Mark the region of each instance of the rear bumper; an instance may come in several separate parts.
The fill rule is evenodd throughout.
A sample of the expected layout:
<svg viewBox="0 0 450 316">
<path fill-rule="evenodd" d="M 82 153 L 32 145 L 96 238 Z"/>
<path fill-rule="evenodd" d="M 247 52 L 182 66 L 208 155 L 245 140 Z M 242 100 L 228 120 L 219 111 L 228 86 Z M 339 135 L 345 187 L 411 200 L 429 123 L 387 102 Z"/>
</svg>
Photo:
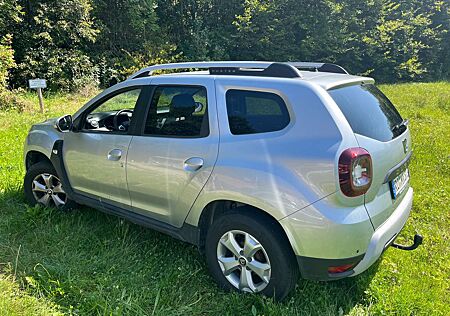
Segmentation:
<svg viewBox="0 0 450 316">
<path fill-rule="evenodd" d="M 413 198 L 413 189 L 409 188 L 405 196 L 396 209 L 385 223 L 382 224 L 373 234 L 366 252 L 362 260 L 353 270 L 354 272 L 352 276 L 358 275 L 366 270 L 380 257 L 384 250 L 392 244 L 406 223 L 411 211 Z"/>
<path fill-rule="evenodd" d="M 392 244 L 404 226 L 409 216 L 412 207 L 413 195 L 413 189 L 410 187 L 405 196 L 388 220 L 375 230 L 371 238 L 368 246 L 364 254 L 359 256 L 342 259 L 326 259 L 297 256 L 297 259 L 302 277 L 306 279 L 324 281 L 341 279 L 346 277 L 355 276 L 365 271 L 378 260 L 384 250 Z M 328 274 L 328 267 L 334 266 L 341 266 L 348 264 L 357 264 L 353 269 L 342 273 L 332 274 Z"/>
</svg>

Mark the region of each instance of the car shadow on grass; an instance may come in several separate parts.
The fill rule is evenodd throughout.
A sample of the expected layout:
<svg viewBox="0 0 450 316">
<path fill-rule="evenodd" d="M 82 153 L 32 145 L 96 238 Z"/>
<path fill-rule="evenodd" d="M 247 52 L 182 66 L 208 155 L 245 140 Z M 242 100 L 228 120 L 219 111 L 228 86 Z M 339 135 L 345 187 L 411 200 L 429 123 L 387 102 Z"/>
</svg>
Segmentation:
<svg viewBox="0 0 450 316">
<path fill-rule="evenodd" d="M 182 242 L 160 233 L 133 224 L 125 220 L 85 207 L 69 212 L 65 212 L 39 207 L 30 207 L 25 204 L 22 191 L 18 189 L 7 191 L 0 195 L 0 237 L 0 258 L 14 267 L 14 272 L 21 280 L 23 288 L 36 295 L 43 295 L 59 306 L 63 311 L 84 314 L 192 314 L 196 315 L 215 314 L 245 315 L 250 314 L 320 314 L 325 315 L 346 314 L 356 306 L 369 306 L 371 302 L 367 298 L 365 291 L 377 269 L 377 264 L 360 276 L 332 282 L 316 282 L 300 280 L 293 294 L 281 303 L 256 295 L 243 295 L 225 292 L 219 289 L 210 276 L 203 258 L 194 246 Z"/>
</svg>

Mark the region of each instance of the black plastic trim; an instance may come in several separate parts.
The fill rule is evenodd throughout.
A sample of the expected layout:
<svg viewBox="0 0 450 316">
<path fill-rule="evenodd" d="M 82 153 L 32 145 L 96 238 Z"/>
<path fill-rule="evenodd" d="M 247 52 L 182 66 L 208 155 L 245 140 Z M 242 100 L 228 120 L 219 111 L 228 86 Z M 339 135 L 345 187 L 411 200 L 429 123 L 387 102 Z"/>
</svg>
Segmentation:
<svg viewBox="0 0 450 316">
<path fill-rule="evenodd" d="M 410 162 L 411 157 L 413 152 L 411 150 L 406 157 L 400 162 L 395 166 L 389 170 L 387 174 L 383 183 L 387 183 L 391 181 L 405 170 L 408 166 Z"/>
<path fill-rule="evenodd" d="M 148 112 L 150 108 L 153 95 L 156 89 L 156 85 L 149 85 L 144 87 L 144 94 L 145 94 L 141 103 L 138 103 L 139 106 L 136 106 L 133 115 L 137 118 L 134 122 L 134 127 L 132 131 L 131 130 L 131 135 L 136 136 L 141 136 L 143 131 Z"/>
<path fill-rule="evenodd" d="M 212 75 L 226 75 L 249 76 L 274 77 L 283 78 L 301 78 L 301 76 L 297 69 L 293 66 L 289 64 L 283 63 L 273 63 L 264 70 L 256 69 L 251 69 L 235 67 L 215 67 L 209 68 L 209 73 Z"/>
<path fill-rule="evenodd" d="M 338 65 L 330 63 L 325 63 L 317 70 L 320 72 L 326 72 L 344 74 L 349 74 L 344 68 Z"/>
<path fill-rule="evenodd" d="M 65 191 L 69 198 L 80 204 L 88 206 L 102 211 L 106 213 L 112 214 L 128 220 L 132 222 L 155 230 L 169 235 L 178 239 L 195 245 L 199 245 L 199 229 L 196 227 L 189 224 L 185 223 L 179 228 L 134 212 L 130 210 L 116 206 L 110 204 L 106 201 L 94 198 L 74 191 L 70 184 L 64 165 L 62 155 L 63 143 L 62 139 L 55 142 L 50 159 L 61 181 Z"/>
<path fill-rule="evenodd" d="M 310 280 L 321 281 L 327 281 L 341 279 L 350 276 L 355 272 L 352 270 L 346 271 L 342 273 L 330 274 L 328 272 L 328 267 L 333 266 L 339 266 L 349 264 L 356 264 L 360 262 L 363 258 L 364 254 L 358 256 L 349 258 L 339 259 L 328 259 L 297 256 L 297 260 L 302 278 Z"/>
</svg>

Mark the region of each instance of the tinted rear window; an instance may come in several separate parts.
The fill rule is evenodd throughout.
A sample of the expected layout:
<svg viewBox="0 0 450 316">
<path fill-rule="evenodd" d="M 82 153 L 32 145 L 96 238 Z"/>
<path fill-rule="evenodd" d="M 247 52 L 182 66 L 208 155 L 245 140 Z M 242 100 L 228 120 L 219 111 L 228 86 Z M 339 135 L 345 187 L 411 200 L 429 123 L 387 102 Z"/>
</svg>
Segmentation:
<svg viewBox="0 0 450 316">
<path fill-rule="evenodd" d="M 230 129 L 232 134 L 239 135 L 269 132 L 281 130 L 289 124 L 289 114 L 286 105 L 281 97 L 273 93 L 241 90 L 228 90 L 226 94 L 227 110 Z"/>
<path fill-rule="evenodd" d="M 343 113 L 355 133 L 381 141 L 389 141 L 401 134 L 406 128 L 394 129 L 395 126 L 402 123 L 402 118 L 394 106 L 390 101 L 378 88 L 371 84 L 364 84 L 334 89 L 328 91 Z"/>
</svg>

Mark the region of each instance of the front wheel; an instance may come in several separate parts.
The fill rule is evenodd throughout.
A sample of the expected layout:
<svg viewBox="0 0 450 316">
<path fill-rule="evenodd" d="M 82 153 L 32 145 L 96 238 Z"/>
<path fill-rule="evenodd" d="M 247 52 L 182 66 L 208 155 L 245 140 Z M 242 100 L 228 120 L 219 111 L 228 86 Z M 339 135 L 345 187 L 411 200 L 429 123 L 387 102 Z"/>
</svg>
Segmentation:
<svg viewBox="0 0 450 316">
<path fill-rule="evenodd" d="M 287 296 L 297 282 L 299 273 L 295 257 L 283 232 L 277 224 L 270 219 L 250 213 L 243 209 L 224 215 L 214 222 L 207 234 L 205 249 L 207 263 L 212 275 L 222 289 L 251 293 L 259 293 L 280 300 Z"/>
<path fill-rule="evenodd" d="M 24 179 L 24 189 L 26 198 L 29 204 L 33 206 L 37 204 L 40 204 L 46 207 L 52 207 L 64 210 L 68 210 L 73 208 L 76 206 L 75 202 L 69 199 L 62 186 L 62 184 L 53 166 L 47 162 L 40 162 L 29 167 Z"/>
</svg>

